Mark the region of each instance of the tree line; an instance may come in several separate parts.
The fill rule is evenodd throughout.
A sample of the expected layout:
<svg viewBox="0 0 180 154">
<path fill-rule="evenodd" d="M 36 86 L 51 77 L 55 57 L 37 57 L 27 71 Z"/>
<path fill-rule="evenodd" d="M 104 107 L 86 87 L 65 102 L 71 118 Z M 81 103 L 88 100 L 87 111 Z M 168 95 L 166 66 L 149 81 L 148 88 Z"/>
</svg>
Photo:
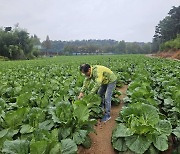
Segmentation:
<svg viewBox="0 0 180 154">
<path fill-rule="evenodd" d="M 145 54 L 150 53 L 154 53 L 161 50 L 163 51 L 170 50 L 176 50 L 180 49 L 180 6 L 177 7 L 173 6 L 166 17 L 162 20 L 159 23 L 155 28 L 155 33 L 151 42 L 146 43 L 142 42 L 125 42 L 124 40 L 120 41 L 112 40 L 111 39 L 107 40 L 92 40 L 94 39 L 86 40 L 64 41 L 58 40 L 54 41 L 50 40 L 49 36 L 47 36 L 46 40 L 41 43 L 39 39 L 36 35 L 30 36 L 26 30 L 16 27 L 13 29 L 10 27 L 0 28 L 0 56 L 6 57 L 13 60 L 16 59 L 31 59 L 37 57 L 41 53 L 53 53 L 70 55 L 73 54 L 102 54 L 106 53 L 119 54 L 133 54 L 140 53 Z"/>
<path fill-rule="evenodd" d="M 90 39 L 92 40 L 88 40 L 64 41 L 51 41 L 49 38 L 49 36 L 47 36 L 46 40 L 42 42 L 42 47 L 43 45 L 42 51 L 47 52 L 45 51 L 51 52 L 55 52 L 68 55 L 75 54 L 102 54 L 106 53 L 119 54 L 127 54 L 146 53 L 150 53 L 151 51 L 151 43 L 137 42 L 125 42 L 124 40 L 117 42 L 119 41 L 111 40 L 112 39 L 106 40 L 96 40 Z"/>
<path fill-rule="evenodd" d="M 39 53 L 38 47 L 41 43 L 39 39 L 36 35 L 32 36 L 30 36 L 28 32 L 25 30 L 18 28 L 11 29 L 13 28 L 11 27 L 6 27 L 3 29 L 4 28 L 0 28 L 0 56 L 6 57 L 10 59 L 10 60 L 25 59 L 31 59 L 37 57 Z"/>
<path fill-rule="evenodd" d="M 180 49 L 180 14 L 180 6 L 177 7 L 173 6 L 171 10 L 169 12 L 167 16 L 162 20 L 159 23 L 155 28 L 155 35 L 153 36 L 152 47 L 152 51 L 155 52 L 162 50 L 162 51 L 169 50 L 176 50 Z"/>
</svg>

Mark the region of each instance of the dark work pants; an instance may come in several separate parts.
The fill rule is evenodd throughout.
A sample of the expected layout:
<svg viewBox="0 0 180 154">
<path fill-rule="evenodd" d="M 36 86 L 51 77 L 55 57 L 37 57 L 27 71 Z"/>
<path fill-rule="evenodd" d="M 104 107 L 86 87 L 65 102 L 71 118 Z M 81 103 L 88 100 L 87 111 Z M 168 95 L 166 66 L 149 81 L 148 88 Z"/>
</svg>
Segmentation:
<svg viewBox="0 0 180 154">
<path fill-rule="evenodd" d="M 101 105 L 104 110 L 105 108 L 105 114 L 110 116 L 111 105 L 111 101 L 114 88 L 115 90 L 116 85 L 116 81 L 113 82 L 108 84 L 101 85 L 101 86 L 98 91 L 98 93 L 102 99 Z"/>
</svg>

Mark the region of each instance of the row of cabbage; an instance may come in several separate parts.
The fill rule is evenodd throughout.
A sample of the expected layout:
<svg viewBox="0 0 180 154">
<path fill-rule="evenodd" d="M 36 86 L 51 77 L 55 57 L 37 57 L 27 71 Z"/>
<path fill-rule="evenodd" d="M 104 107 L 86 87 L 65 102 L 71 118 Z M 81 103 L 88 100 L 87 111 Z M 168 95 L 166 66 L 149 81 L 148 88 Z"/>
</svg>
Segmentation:
<svg viewBox="0 0 180 154">
<path fill-rule="evenodd" d="M 112 135 L 112 141 L 113 147 L 121 153 L 142 153 L 153 154 L 168 150 L 169 153 L 180 153 L 180 86 L 180 65 L 179 61 L 175 61 L 162 59 L 152 58 L 143 58 L 135 59 L 131 61 L 130 70 L 125 81 L 129 83 L 129 86 L 127 92 L 127 96 L 124 100 L 125 104 L 117 120 L 117 125 Z M 118 73 L 123 75 L 125 73 L 120 68 Z"/>
<path fill-rule="evenodd" d="M 77 100 L 77 97 L 83 82 L 84 77 L 79 72 L 79 65 L 83 63 L 100 64 L 110 67 L 111 59 L 118 59 L 114 56 L 110 57 L 106 56 L 90 56 L 86 57 L 81 56 L 79 57 L 62 57 L 25 61 L 14 61 L 0 62 L 1 67 L 0 70 L 0 151 L 4 153 L 10 153 L 25 154 L 30 153 L 34 154 L 49 153 L 55 154 L 56 153 L 76 153 L 80 144 L 88 148 L 91 144 L 90 138 L 88 136 L 89 132 L 94 131 L 94 126 L 98 118 L 102 117 L 102 110 L 99 106 L 101 101 L 99 97 L 94 95 L 89 95 L 83 98 L 83 100 Z M 113 100 L 114 103 L 119 103 L 119 100 L 117 96 L 118 92 L 115 90 Z"/>
<path fill-rule="evenodd" d="M 177 79 L 176 83 L 173 81 L 169 82 L 172 83 L 175 91 L 179 88 L 179 78 L 178 74 L 179 68 L 179 63 L 177 62 L 150 59 L 143 56 L 138 56 L 130 55 L 128 56 L 91 56 L 61 57 L 28 61 L 1 62 L 0 75 L 0 150 L 4 153 L 38 153 L 76 153 L 78 149 L 78 145 L 82 144 L 86 147 L 90 147 L 90 139 L 88 136 L 89 132 L 94 131 L 94 126 L 96 123 L 96 119 L 100 118 L 102 114 L 102 110 L 99 106 L 101 99 L 97 96 L 87 96 L 82 100 L 77 100 L 77 96 L 82 85 L 83 78 L 79 72 L 79 65 L 83 63 L 96 64 L 100 64 L 109 67 L 117 74 L 118 78 L 117 86 L 122 86 L 122 84 L 130 84 L 128 97 L 125 99 L 129 104 L 137 101 L 145 103 L 143 100 L 145 99 L 156 107 L 157 100 L 161 104 L 163 97 L 164 91 L 160 85 L 159 89 L 155 84 L 162 84 L 162 79 L 169 75 L 170 75 L 168 79 Z M 165 102 L 172 105 L 177 94 L 175 92 L 169 91 L 172 93 L 165 98 Z M 167 120 L 166 124 L 170 122 L 176 122 L 176 120 L 171 119 L 163 114 L 159 114 L 159 109 L 158 112 L 159 117 L 155 121 L 163 120 Z M 171 76 L 169 72 L 160 73 L 162 67 L 157 65 L 164 65 L 167 71 L 171 71 L 172 68 L 175 75 Z M 113 103 L 118 104 L 119 100 L 116 94 L 121 95 L 115 90 L 113 99 Z M 134 82 L 139 83 L 137 89 L 134 85 L 135 90 L 130 90 Z M 177 135 L 178 130 L 175 123 L 173 127 L 173 133 Z M 151 84 L 143 83 L 143 79 L 147 79 L 151 78 Z M 154 94 L 145 90 L 153 89 L 152 85 L 154 85 Z M 146 74 L 151 74 L 156 76 L 142 77 Z M 178 112 L 171 111 L 170 115 Z M 153 83 L 153 77 L 157 81 Z M 120 139 L 116 144 L 119 146 Z M 133 94 L 136 91 L 141 91 L 137 93 Z M 127 151 L 127 145 L 125 144 L 126 151 Z M 172 132 L 166 132 L 167 135 Z M 157 70 L 157 74 L 153 72 Z"/>
</svg>

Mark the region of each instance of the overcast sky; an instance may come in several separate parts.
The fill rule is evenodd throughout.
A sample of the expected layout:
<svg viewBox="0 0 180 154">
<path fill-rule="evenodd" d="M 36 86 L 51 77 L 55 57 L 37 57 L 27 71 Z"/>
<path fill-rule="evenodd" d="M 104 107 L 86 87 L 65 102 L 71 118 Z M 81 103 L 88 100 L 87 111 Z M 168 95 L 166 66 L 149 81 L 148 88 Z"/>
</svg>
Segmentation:
<svg viewBox="0 0 180 154">
<path fill-rule="evenodd" d="M 0 27 L 10 26 L 14 27 L 15 23 L 19 23 L 19 27 L 27 30 L 31 35 L 36 34 L 41 40 L 41 41 L 45 40 L 48 34 L 51 40 L 59 40 L 66 41 L 71 40 L 94 39 L 113 39 L 118 41 L 123 40 L 127 42 L 131 42 L 135 41 L 140 42 L 151 42 L 155 31 L 155 27 L 164 17 L 168 15 L 169 10 L 174 6 L 180 6 L 180 0 L 0 0 Z"/>
</svg>

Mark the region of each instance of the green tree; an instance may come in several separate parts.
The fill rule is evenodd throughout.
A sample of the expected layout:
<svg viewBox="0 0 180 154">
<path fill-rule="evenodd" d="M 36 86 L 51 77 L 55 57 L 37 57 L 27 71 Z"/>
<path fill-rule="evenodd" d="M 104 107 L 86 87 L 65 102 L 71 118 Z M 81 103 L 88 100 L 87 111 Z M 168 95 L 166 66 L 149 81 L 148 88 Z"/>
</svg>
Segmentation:
<svg viewBox="0 0 180 154">
<path fill-rule="evenodd" d="M 180 35 L 180 6 L 178 7 L 173 6 L 173 8 L 169 11 L 168 16 L 167 16 L 162 20 L 159 23 L 156 27 L 155 30 L 155 34 L 153 38 L 152 49 L 152 51 L 158 51 L 160 49 L 160 45 L 165 42 L 176 38 L 179 33 Z"/>
<path fill-rule="evenodd" d="M 89 54 L 92 53 L 90 54 L 94 53 L 98 53 L 100 50 L 97 45 L 89 45 L 87 49 L 87 51 Z"/>
<path fill-rule="evenodd" d="M 8 49 L 9 51 L 10 57 L 8 58 L 13 59 L 24 59 L 25 57 L 23 51 L 19 46 L 15 45 L 10 45 Z"/>
<path fill-rule="evenodd" d="M 17 28 L 10 31 L 5 31 L 7 30 L 0 29 L 0 55 L 6 57 L 10 59 L 26 59 L 33 58 L 33 42 L 31 38 L 29 37 L 29 33 L 24 30 Z"/>
<path fill-rule="evenodd" d="M 133 54 L 142 53 L 142 49 L 138 44 L 137 42 L 130 42 L 132 43 L 127 43 L 126 48 L 126 50 L 128 54 Z"/>
<path fill-rule="evenodd" d="M 116 53 L 120 53 L 121 54 L 126 53 L 126 44 L 124 40 L 120 41 L 115 47 L 115 49 Z"/>
<path fill-rule="evenodd" d="M 49 52 L 51 48 L 51 42 L 48 35 L 47 35 L 46 39 L 42 44 L 43 47 L 45 48 L 46 52 Z"/>
<path fill-rule="evenodd" d="M 41 45 L 40 39 L 36 36 L 38 35 L 33 34 L 35 35 L 31 36 L 31 40 L 34 46 Z"/>
<path fill-rule="evenodd" d="M 151 53 L 151 43 L 145 43 L 142 47 L 143 52 L 141 53 Z"/>
<path fill-rule="evenodd" d="M 18 42 L 19 46 L 23 51 L 26 57 L 28 57 L 30 55 L 33 48 L 33 45 L 29 36 L 29 33 L 23 30 L 17 31 L 19 30 L 15 30 L 15 33 L 18 37 L 17 42 L 18 40 L 17 44 Z"/>
<path fill-rule="evenodd" d="M 77 48 L 75 46 L 67 45 L 64 47 L 64 53 L 67 55 L 73 54 L 73 52 L 77 52 Z"/>
</svg>

